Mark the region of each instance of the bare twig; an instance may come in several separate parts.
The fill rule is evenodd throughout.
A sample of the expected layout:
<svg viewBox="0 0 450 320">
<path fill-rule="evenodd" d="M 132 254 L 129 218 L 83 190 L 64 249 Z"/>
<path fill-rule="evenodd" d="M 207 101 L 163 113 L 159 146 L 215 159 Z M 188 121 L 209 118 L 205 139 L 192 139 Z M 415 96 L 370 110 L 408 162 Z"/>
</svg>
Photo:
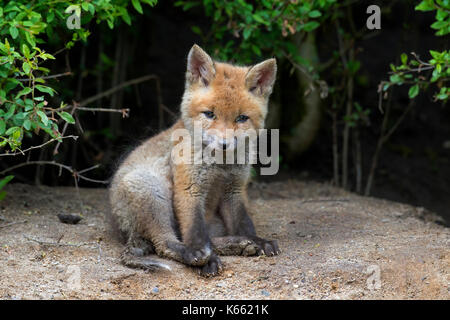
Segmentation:
<svg viewBox="0 0 450 320">
<path fill-rule="evenodd" d="M 81 210 L 82 215 L 85 215 L 84 209 L 84 205 L 82 200 L 81 195 L 79 191 L 78 180 L 74 174 L 74 183 L 80 207 L 80 212 Z"/>
<path fill-rule="evenodd" d="M 333 159 L 333 166 L 334 180 L 334 184 L 339 187 L 339 162 L 338 145 L 338 141 L 337 120 L 337 112 L 333 109 L 332 116 L 332 139 L 333 143 L 332 147 Z"/>
<path fill-rule="evenodd" d="M 103 92 L 90 97 L 86 99 L 79 104 L 80 107 L 84 107 L 99 99 L 109 95 L 128 86 L 144 82 L 151 80 L 158 80 L 159 82 L 159 77 L 153 74 L 149 74 L 149 75 L 144 76 L 130 80 L 124 82 L 107 90 Z"/>
<path fill-rule="evenodd" d="M 313 78 L 309 72 L 303 67 L 297 63 L 292 59 L 290 55 L 284 52 L 283 54 L 286 59 L 297 69 L 301 72 L 310 80 L 311 84 L 312 87 L 310 88 L 312 92 L 315 88 L 314 83 L 315 82 Z"/>
<path fill-rule="evenodd" d="M 354 153 L 354 159 L 356 186 L 356 191 L 357 193 L 361 193 L 362 189 L 362 157 L 361 142 L 359 134 L 359 128 L 357 125 L 353 130 L 353 140 L 355 148 Z"/>
<path fill-rule="evenodd" d="M 174 118 L 178 117 L 177 116 L 177 114 L 169 109 L 168 107 L 163 104 L 162 103 L 162 107 L 164 111 L 165 111 Z"/>
<path fill-rule="evenodd" d="M 431 64 L 426 62 L 422 61 L 418 55 L 414 52 L 411 52 L 411 53 L 418 62 L 423 65 L 427 66 L 431 66 Z"/>
<path fill-rule="evenodd" d="M 88 168 L 78 171 L 78 174 L 80 174 L 96 169 L 101 166 L 98 164 L 96 165 L 92 166 Z"/>
<path fill-rule="evenodd" d="M 29 221 L 25 220 L 22 220 L 24 221 L 18 221 L 5 224 L 1 225 L 0 224 L 0 228 L 2 228 L 17 224 L 27 223 Z"/>
<path fill-rule="evenodd" d="M 38 78 L 43 79 L 52 79 L 67 76 L 74 74 L 72 72 L 68 71 L 63 73 L 52 75 L 42 77 L 38 77 Z M 16 79 L 19 81 L 23 81 L 21 82 L 33 80 L 31 79 Z"/>
<path fill-rule="evenodd" d="M 24 166 L 31 165 L 51 165 L 56 166 L 62 169 L 64 169 L 70 172 L 76 179 L 80 179 L 96 183 L 107 184 L 109 183 L 109 180 L 98 180 L 89 178 L 84 176 L 70 166 L 55 162 L 56 161 L 31 161 L 27 162 L 24 162 L 8 168 L 0 172 L 0 176 L 8 172 Z M 94 166 L 87 169 L 81 170 L 81 172 L 85 172 L 96 168 L 98 167 Z"/>
<path fill-rule="evenodd" d="M 40 244 L 40 245 L 49 246 L 55 246 L 62 247 L 60 246 L 78 247 L 90 245 L 94 245 L 98 244 L 94 242 L 74 243 L 69 243 L 55 242 L 45 241 L 34 238 L 27 235 L 24 235 L 24 238 L 30 241 L 36 242 Z"/>
<path fill-rule="evenodd" d="M 391 107 L 390 107 L 392 96 L 392 91 L 391 93 L 388 102 L 381 129 L 380 135 L 378 140 L 376 149 L 373 157 L 371 166 L 364 194 L 369 197 L 372 187 L 376 168 L 377 168 L 379 156 L 382 148 L 403 121 L 407 114 L 411 111 L 414 106 L 414 100 L 410 100 L 410 102 L 408 106 L 403 112 L 392 127 L 387 131 L 388 118 L 389 116 Z M 380 95 L 382 94 L 380 91 Z"/>
<path fill-rule="evenodd" d="M 350 125 L 348 121 L 346 121 L 344 126 L 343 139 L 342 162 L 342 186 L 345 190 L 347 188 L 348 172 L 348 153 L 349 145 Z M 346 115 L 347 119 L 349 119 L 353 109 L 353 104 L 354 82 L 354 77 L 350 74 L 348 75 L 347 90 L 347 94 Z M 354 60 L 354 49 L 351 49 L 349 53 L 349 59 Z"/>
<path fill-rule="evenodd" d="M 61 143 L 59 140 L 57 144 L 55 147 L 54 152 L 53 150 L 53 155 L 56 155 L 58 152 L 59 147 L 61 144 Z M 61 135 L 64 135 L 68 127 L 69 123 L 70 122 L 65 122 Z M 71 115 L 73 115 L 75 111 L 75 109 L 72 109 L 71 111 Z"/>
<path fill-rule="evenodd" d="M 396 122 L 391 128 L 385 135 L 383 139 L 385 143 L 389 138 L 393 134 L 404 119 L 409 112 L 414 106 L 414 100 L 411 100 L 407 107 L 399 118 Z"/>
<path fill-rule="evenodd" d="M 347 198 L 342 198 L 344 199 L 307 199 L 300 201 L 300 204 L 306 203 L 310 203 L 331 202 L 348 202 L 351 200 Z"/>
<path fill-rule="evenodd" d="M 35 184 L 37 185 L 41 185 L 41 179 L 45 173 L 45 167 L 38 166 L 36 167 L 35 176 Z M 40 148 L 38 159 L 39 161 L 44 160 L 46 154 L 47 149 L 45 148 Z M 44 143 L 50 140 L 50 135 L 47 133 L 46 133 L 43 141 Z M 29 152 L 27 158 L 26 162 L 30 161 L 31 157 L 31 152 Z"/>
<path fill-rule="evenodd" d="M 402 73 L 406 73 L 417 72 L 419 73 L 423 71 L 435 69 L 435 67 L 433 66 L 428 66 L 424 67 L 414 68 L 406 70 L 402 70 Z M 390 74 L 394 74 L 398 72 L 391 71 L 387 73 Z"/>
<path fill-rule="evenodd" d="M 150 74 L 145 76 L 126 81 L 103 92 L 97 94 L 86 99 L 79 103 L 75 102 L 71 105 L 69 105 L 63 108 L 55 109 L 48 108 L 49 112 L 62 111 L 67 109 L 71 109 L 71 115 L 73 115 L 76 110 L 79 110 L 95 112 L 116 112 L 121 113 L 123 118 L 128 117 L 130 109 L 128 108 L 117 109 L 99 108 L 91 108 L 86 106 L 97 100 L 99 100 L 106 96 L 110 95 L 117 91 L 122 89 L 128 86 L 134 85 L 151 80 L 155 80 L 156 82 L 158 107 L 161 115 L 161 110 L 164 110 L 170 114 L 175 117 L 176 115 L 167 108 L 162 102 L 159 77 L 153 74 Z M 53 152 L 54 155 L 58 153 L 59 145 L 60 147 L 61 142 L 58 142 Z M 69 123 L 67 121 L 63 128 L 62 135 L 64 135 L 67 129 Z M 160 125 L 162 123 L 161 119 L 164 120 L 160 114 Z"/>
<path fill-rule="evenodd" d="M 118 109 L 100 108 L 92 108 L 88 107 L 72 106 L 74 108 L 78 110 L 88 111 L 93 112 L 116 112 L 121 113 L 123 118 L 125 118 L 129 116 L 129 113 L 130 109 L 128 108 Z"/>
<path fill-rule="evenodd" d="M 391 92 L 384 115 L 383 120 L 380 131 L 380 135 L 377 144 L 375 152 L 372 158 L 372 162 L 365 188 L 364 195 L 369 196 L 373 182 L 375 171 L 378 164 L 378 160 L 382 147 L 384 143 L 384 134 L 387 128 L 388 120 L 391 108 L 392 91 Z M 381 108 L 383 92 L 379 90 L 379 108 Z"/>
<path fill-rule="evenodd" d="M 60 139 L 72 138 L 75 140 L 77 140 L 78 136 L 70 135 L 66 136 L 63 136 L 59 138 L 54 138 L 49 140 L 41 145 L 33 146 L 24 150 L 20 150 L 20 152 L 8 153 L 6 153 L 0 154 L 0 157 L 5 156 L 26 155 L 25 154 L 25 153 L 34 149 L 38 149 L 44 147 L 44 146 Z"/>
</svg>

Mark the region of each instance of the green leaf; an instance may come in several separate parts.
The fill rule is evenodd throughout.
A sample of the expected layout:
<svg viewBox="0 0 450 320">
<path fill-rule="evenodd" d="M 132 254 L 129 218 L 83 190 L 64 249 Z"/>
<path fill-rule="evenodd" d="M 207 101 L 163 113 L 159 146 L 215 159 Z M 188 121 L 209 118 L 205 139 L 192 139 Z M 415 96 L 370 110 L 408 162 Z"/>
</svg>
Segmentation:
<svg viewBox="0 0 450 320">
<path fill-rule="evenodd" d="M 110 29 L 114 29 L 114 22 L 112 20 L 108 19 L 107 22 L 108 25 Z"/>
<path fill-rule="evenodd" d="M 11 137 L 15 142 L 20 142 L 22 139 L 22 130 L 20 127 L 19 130 L 14 131 L 14 132 Z"/>
<path fill-rule="evenodd" d="M 433 4 L 432 6 L 432 1 L 425 1 L 427 0 L 423 1 L 418 5 L 415 8 L 415 10 L 420 11 L 430 11 L 434 9 Z"/>
<path fill-rule="evenodd" d="M 93 15 L 95 14 L 95 6 L 90 3 L 89 2 L 88 8 L 90 13 Z"/>
<path fill-rule="evenodd" d="M 51 23 L 54 19 L 55 15 L 53 11 L 50 11 L 46 18 L 47 23 Z"/>
<path fill-rule="evenodd" d="M 48 118 L 44 112 L 40 110 L 38 111 L 37 112 L 37 113 L 40 118 L 42 122 L 45 126 L 47 125 L 49 120 L 48 119 Z"/>
<path fill-rule="evenodd" d="M 23 126 L 27 131 L 31 129 L 31 121 L 28 119 L 26 119 L 23 124 Z"/>
<path fill-rule="evenodd" d="M 139 0 L 132 0 L 132 4 L 133 6 L 136 10 L 137 11 L 141 14 L 143 14 L 143 10 Z"/>
<path fill-rule="evenodd" d="M 261 52 L 260 48 L 257 46 L 253 44 L 251 47 L 253 51 L 257 56 L 261 56 L 262 53 Z"/>
<path fill-rule="evenodd" d="M 430 80 L 431 82 L 435 82 L 440 78 L 440 74 L 437 69 L 438 68 L 435 68 L 432 73 L 432 78 Z"/>
<path fill-rule="evenodd" d="M 131 26 L 131 19 L 129 15 L 127 10 L 125 8 L 122 13 L 122 18 L 125 23 Z"/>
<path fill-rule="evenodd" d="M 361 65 L 360 61 L 356 60 L 357 61 L 350 60 L 349 62 L 348 60 L 347 68 L 349 69 L 350 73 L 354 74 L 359 70 Z"/>
<path fill-rule="evenodd" d="M 15 98 L 17 99 L 18 98 L 24 95 L 26 95 L 32 92 L 32 89 L 30 87 L 26 87 L 20 91 L 16 96 Z"/>
<path fill-rule="evenodd" d="M 193 32 L 199 35 L 202 35 L 202 33 L 201 29 L 197 26 L 192 26 L 191 29 Z"/>
<path fill-rule="evenodd" d="M 4 134 L 6 128 L 6 124 L 4 120 L 0 118 L 0 135 Z"/>
<path fill-rule="evenodd" d="M 403 65 L 406 65 L 407 63 L 408 58 L 407 54 L 403 53 L 401 55 L 401 61 Z"/>
<path fill-rule="evenodd" d="M 256 14 L 253 14 L 252 16 L 254 20 L 260 23 L 267 25 L 269 25 L 269 22 L 263 19 L 260 15 Z"/>
<path fill-rule="evenodd" d="M 247 40 L 250 36 L 252 32 L 252 29 L 250 27 L 246 27 L 243 32 L 244 41 L 245 40 Z"/>
<path fill-rule="evenodd" d="M 431 26 L 431 28 L 436 29 L 436 30 L 441 29 L 447 26 L 448 24 L 448 22 L 446 21 L 438 21 L 434 22 Z"/>
<path fill-rule="evenodd" d="M 33 47 L 37 46 L 36 45 L 36 41 L 35 43 L 34 35 L 33 37 L 29 32 L 25 32 L 25 37 L 28 43 Z"/>
<path fill-rule="evenodd" d="M 16 39 L 19 33 L 18 29 L 13 25 L 11 25 L 9 29 L 10 34 L 13 39 Z"/>
<path fill-rule="evenodd" d="M 322 13 L 321 12 L 317 10 L 312 10 L 314 11 L 311 11 L 308 13 L 309 17 L 314 18 L 316 18 L 322 16 Z"/>
<path fill-rule="evenodd" d="M 418 95 L 419 91 L 419 86 L 420 85 L 416 84 L 410 88 L 408 94 L 410 98 L 411 99 L 415 98 Z"/>
<path fill-rule="evenodd" d="M 51 95 L 52 96 L 53 96 L 55 91 L 51 88 L 47 86 L 39 85 L 35 85 L 35 88 L 41 92 L 47 93 Z"/>
<path fill-rule="evenodd" d="M 10 175 L 5 177 L 0 180 L 0 189 L 3 189 L 6 184 L 11 181 L 14 177 L 13 175 Z"/>
<path fill-rule="evenodd" d="M 75 121 L 71 114 L 67 113 L 69 112 L 61 111 L 63 112 L 57 112 L 59 116 L 67 122 L 74 125 Z"/>
<path fill-rule="evenodd" d="M 429 50 L 430 54 L 434 59 L 439 60 L 441 58 L 442 54 L 443 53 L 437 52 L 439 51 Z"/>
<path fill-rule="evenodd" d="M 13 135 L 16 131 L 20 131 L 20 128 L 16 126 L 9 128 L 5 133 L 5 135 L 9 135 L 7 136 Z"/>
<path fill-rule="evenodd" d="M 320 23 L 316 21 L 311 21 L 307 23 L 303 26 L 303 30 L 307 31 L 308 32 L 309 32 L 319 27 L 320 25 Z"/>
<path fill-rule="evenodd" d="M 445 93 L 441 93 L 439 94 L 435 97 L 439 100 L 444 100 L 448 99 L 449 96 Z"/>
<path fill-rule="evenodd" d="M 7 120 L 10 118 L 11 118 L 15 111 L 16 107 L 16 105 L 14 104 L 12 105 L 11 105 L 7 112 L 3 115 L 4 119 Z"/>
<path fill-rule="evenodd" d="M 396 74 L 394 74 L 390 76 L 390 82 L 395 84 L 399 84 L 399 85 L 403 83 L 403 81 L 400 75 Z"/>
<path fill-rule="evenodd" d="M 31 69 L 30 65 L 29 63 L 25 61 L 24 63 L 23 61 L 22 67 L 23 71 L 27 74 L 29 74 L 29 73 Z"/>
<path fill-rule="evenodd" d="M 25 57 L 29 59 L 30 57 L 30 52 L 28 46 L 25 44 L 23 44 L 22 47 L 22 53 L 23 53 Z"/>
<path fill-rule="evenodd" d="M 52 60 L 56 59 L 54 56 L 48 53 L 43 53 L 42 56 L 42 58 L 47 59 L 52 59 Z"/>
<path fill-rule="evenodd" d="M 441 9 L 437 10 L 436 16 L 436 20 L 441 21 L 442 21 L 447 17 L 448 13 L 447 11 L 441 10 L 439 10 Z"/>
</svg>

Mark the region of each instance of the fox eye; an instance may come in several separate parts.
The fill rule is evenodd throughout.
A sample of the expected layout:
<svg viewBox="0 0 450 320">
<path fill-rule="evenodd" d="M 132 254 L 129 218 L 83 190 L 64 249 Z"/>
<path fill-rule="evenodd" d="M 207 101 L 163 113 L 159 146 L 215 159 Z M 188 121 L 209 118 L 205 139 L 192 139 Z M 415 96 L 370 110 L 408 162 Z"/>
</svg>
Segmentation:
<svg viewBox="0 0 450 320">
<path fill-rule="evenodd" d="M 236 119 L 235 121 L 238 123 L 242 123 L 246 122 L 249 118 L 248 116 L 244 115 L 239 115 Z"/>
<path fill-rule="evenodd" d="M 203 114 L 209 119 L 214 119 L 215 117 L 215 116 L 214 112 L 210 111 L 204 111 Z"/>
</svg>

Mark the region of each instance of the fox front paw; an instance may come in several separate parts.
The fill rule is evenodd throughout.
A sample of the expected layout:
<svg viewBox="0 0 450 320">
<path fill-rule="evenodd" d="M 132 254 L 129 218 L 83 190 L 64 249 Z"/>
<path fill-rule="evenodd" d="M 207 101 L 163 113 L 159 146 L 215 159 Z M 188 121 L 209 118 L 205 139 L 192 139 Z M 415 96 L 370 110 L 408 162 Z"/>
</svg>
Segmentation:
<svg viewBox="0 0 450 320">
<path fill-rule="evenodd" d="M 213 254 L 205 265 L 199 269 L 199 274 L 204 277 L 210 277 L 215 276 L 221 273 L 223 269 L 223 267 L 221 261 L 217 255 Z"/>
<path fill-rule="evenodd" d="M 211 248 L 208 246 L 206 246 L 200 249 L 196 248 L 188 247 L 185 248 L 183 254 L 182 252 L 182 257 L 185 264 L 193 266 L 203 266 L 207 264 L 210 259 L 212 252 Z"/>
</svg>

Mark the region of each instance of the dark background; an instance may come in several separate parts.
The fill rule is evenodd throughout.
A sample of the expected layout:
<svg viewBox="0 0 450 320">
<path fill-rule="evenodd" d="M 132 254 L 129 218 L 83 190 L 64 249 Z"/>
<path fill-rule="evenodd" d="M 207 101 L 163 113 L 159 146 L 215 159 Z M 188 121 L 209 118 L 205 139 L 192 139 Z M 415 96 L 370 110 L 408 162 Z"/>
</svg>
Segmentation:
<svg viewBox="0 0 450 320">
<path fill-rule="evenodd" d="M 160 80 L 162 102 L 177 115 L 183 91 L 187 53 L 194 43 L 202 44 L 200 38 L 191 31 L 190 26 L 197 25 L 206 31 L 210 23 L 204 16 L 201 8 L 185 12 L 168 1 L 162 1 L 133 22 L 133 27 L 122 26 L 111 32 L 103 26 L 91 25 L 92 34 L 86 44 L 79 43 L 62 59 L 58 59 L 51 68 L 55 73 L 64 72 L 69 68 L 75 74 L 71 77 L 59 80 L 59 92 L 64 96 L 80 101 L 112 86 L 115 81 L 121 82 L 148 74 L 156 74 Z M 417 97 L 415 106 L 383 149 L 380 158 L 371 195 L 424 207 L 441 215 L 450 223 L 450 149 L 443 144 L 450 139 L 450 111 L 448 107 L 432 102 L 432 90 Z M 129 87 L 112 97 L 105 98 L 95 103 L 91 107 L 130 107 L 130 118 L 122 119 L 119 114 L 90 113 L 82 112 L 79 120 L 84 133 L 77 142 L 65 141 L 55 159 L 78 169 L 82 169 L 98 163 L 102 164 L 100 169 L 90 172 L 89 176 L 98 179 L 109 179 L 119 158 L 145 138 L 150 136 L 171 125 L 177 117 L 164 111 L 164 121 L 160 123 L 157 105 L 158 92 L 153 80 L 139 85 Z M 391 11 L 382 14 L 382 29 L 356 43 L 357 57 L 361 62 L 360 79 L 355 88 L 355 100 L 371 110 L 370 125 L 361 131 L 364 179 L 366 178 L 378 138 L 382 115 L 378 109 L 377 87 L 380 81 L 388 79 L 389 63 L 399 63 L 400 53 L 414 51 L 422 57 L 428 57 L 428 49 L 447 49 L 448 40 L 435 37 L 429 27 L 433 21 L 433 14 L 415 12 L 410 1 L 391 1 Z M 329 182 L 333 179 L 331 118 L 324 112 L 319 132 L 310 148 L 305 152 L 293 158 L 286 156 L 281 148 L 282 159 L 279 175 L 264 180 L 278 180 L 293 178 Z M 51 167 L 27 167 L 14 172 L 17 181 L 50 185 L 73 185 L 73 178 L 67 173 L 59 174 L 59 170 Z M 323 29 L 317 36 L 320 59 L 326 60 L 338 44 L 332 27 Z M 392 99 L 392 121 L 396 120 L 409 103 L 408 88 L 399 87 L 394 89 Z M 353 9 L 355 24 L 360 27 L 364 25 L 368 16 L 365 11 L 369 2 L 361 1 Z M 281 71 L 278 80 L 284 94 L 295 87 L 290 88 L 289 73 Z M 47 159 L 52 150 L 32 152 L 31 159 Z M 282 111 L 281 133 L 289 129 L 288 113 Z M 81 127 L 70 126 L 67 134 L 80 134 Z M 2 159 L 3 168 L 21 159 Z M 354 189 L 352 164 L 350 164 L 350 190 Z M 114 64 L 107 61 L 116 61 L 121 68 L 117 76 L 114 72 Z M 80 181 L 79 185 L 85 187 L 100 187 L 96 184 Z M 99 56 L 102 51 L 109 58 L 103 59 Z M 330 100 L 324 99 L 323 105 L 329 104 Z"/>
</svg>

